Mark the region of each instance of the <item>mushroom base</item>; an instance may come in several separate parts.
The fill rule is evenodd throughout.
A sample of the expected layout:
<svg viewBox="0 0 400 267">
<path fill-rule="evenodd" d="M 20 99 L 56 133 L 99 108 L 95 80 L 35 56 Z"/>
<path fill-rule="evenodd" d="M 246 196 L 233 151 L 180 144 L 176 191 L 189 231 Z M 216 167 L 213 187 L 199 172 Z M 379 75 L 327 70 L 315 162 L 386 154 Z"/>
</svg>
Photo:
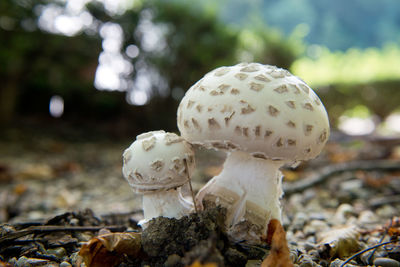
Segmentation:
<svg viewBox="0 0 400 267">
<path fill-rule="evenodd" d="M 200 208 L 204 208 L 203 205 L 210 206 L 220 206 L 227 209 L 226 227 L 231 239 L 235 241 L 242 241 L 255 244 L 260 242 L 260 236 L 266 234 L 269 221 L 274 218 L 281 221 L 281 208 L 279 199 L 282 195 L 282 174 L 278 169 L 285 163 L 281 161 L 273 161 L 264 159 L 256 158 L 244 152 L 231 152 L 227 157 L 221 173 L 210 180 L 199 192 L 196 198 Z"/>
<path fill-rule="evenodd" d="M 176 189 L 172 189 L 165 191 L 160 191 L 149 193 L 144 194 L 142 201 L 143 201 L 144 219 L 139 222 L 142 228 L 146 228 L 147 222 L 154 218 L 161 216 L 169 218 L 177 218 L 177 219 L 189 214 L 193 209 L 194 206 L 192 202 L 187 200 L 182 196 L 180 188 Z"/>
</svg>

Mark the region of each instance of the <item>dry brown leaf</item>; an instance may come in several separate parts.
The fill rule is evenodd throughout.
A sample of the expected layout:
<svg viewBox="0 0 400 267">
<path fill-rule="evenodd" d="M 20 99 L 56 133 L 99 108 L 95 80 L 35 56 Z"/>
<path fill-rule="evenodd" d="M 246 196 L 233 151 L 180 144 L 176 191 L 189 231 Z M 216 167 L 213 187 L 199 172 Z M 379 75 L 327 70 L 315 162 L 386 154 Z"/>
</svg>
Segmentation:
<svg viewBox="0 0 400 267">
<path fill-rule="evenodd" d="M 292 182 L 298 180 L 299 178 L 299 173 L 298 171 L 286 170 L 282 170 L 283 176 L 284 176 L 286 181 Z"/>
<path fill-rule="evenodd" d="M 343 258 L 351 255 L 356 252 L 360 250 L 360 245 L 358 241 L 359 236 L 359 232 L 357 228 L 353 226 L 343 226 L 345 227 L 340 227 L 323 233 L 318 236 L 319 243 L 319 247 L 324 251 L 328 250 L 329 256 L 332 258 L 337 258 L 335 257 Z"/>
<path fill-rule="evenodd" d="M 213 263 L 207 263 L 203 264 L 198 261 L 196 261 L 192 263 L 189 267 L 217 267 L 217 264 Z"/>
<path fill-rule="evenodd" d="M 123 260 L 123 255 L 125 254 L 129 256 L 134 257 L 138 256 L 141 249 L 141 233 L 134 233 L 128 232 L 126 233 L 110 233 L 98 236 L 91 239 L 90 241 L 83 245 L 79 252 L 79 254 L 83 259 L 87 267 L 116 266 Z"/>
<path fill-rule="evenodd" d="M 30 164 L 24 167 L 20 172 L 16 173 L 16 177 L 21 180 L 28 179 L 33 179 L 46 180 L 51 179 L 55 177 L 55 175 L 54 171 L 50 165 L 41 163 L 38 163 L 34 164 Z"/>
<path fill-rule="evenodd" d="M 287 243 L 286 237 L 286 233 L 281 224 L 277 219 L 273 219 L 269 222 L 267 235 L 266 239 L 267 243 L 271 244 L 270 252 L 266 259 L 262 262 L 261 267 L 272 267 L 270 266 L 279 267 L 290 267 L 294 266 L 290 258 L 290 252 Z"/>
</svg>

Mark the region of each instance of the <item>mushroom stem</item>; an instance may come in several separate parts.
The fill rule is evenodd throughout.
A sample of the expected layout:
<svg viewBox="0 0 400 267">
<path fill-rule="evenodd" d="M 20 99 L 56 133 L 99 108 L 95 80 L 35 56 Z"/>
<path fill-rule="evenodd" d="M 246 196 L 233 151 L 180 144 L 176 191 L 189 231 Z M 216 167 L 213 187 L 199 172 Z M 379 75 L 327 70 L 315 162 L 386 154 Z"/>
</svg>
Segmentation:
<svg viewBox="0 0 400 267">
<path fill-rule="evenodd" d="M 144 229 L 148 221 L 155 217 L 162 216 L 170 218 L 179 218 L 183 216 L 188 214 L 193 208 L 193 204 L 182 196 L 180 188 L 175 189 L 171 189 L 166 191 L 160 191 L 149 193 L 145 193 L 143 196 L 142 202 L 143 207 L 147 207 L 144 210 L 144 219 L 138 222 Z"/>
<path fill-rule="evenodd" d="M 245 240 L 251 243 L 256 243 L 260 241 L 260 236 L 266 234 L 268 222 L 273 218 L 281 221 L 281 209 L 279 200 L 282 195 L 282 174 L 279 169 L 285 162 L 256 158 L 246 152 L 235 151 L 228 154 L 221 173 L 213 178 L 201 189 L 197 195 L 197 202 L 202 209 L 204 204 L 206 206 L 221 206 L 227 208 L 227 214 L 226 225 L 232 239 L 236 241 L 240 241 Z"/>
</svg>

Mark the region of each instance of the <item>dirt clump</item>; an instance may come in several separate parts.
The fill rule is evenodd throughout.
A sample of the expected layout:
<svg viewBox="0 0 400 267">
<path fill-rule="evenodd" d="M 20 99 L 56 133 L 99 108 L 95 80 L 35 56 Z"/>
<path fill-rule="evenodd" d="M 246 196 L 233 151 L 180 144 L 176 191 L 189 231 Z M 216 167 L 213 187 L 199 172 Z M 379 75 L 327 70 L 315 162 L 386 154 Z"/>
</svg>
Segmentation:
<svg viewBox="0 0 400 267">
<path fill-rule="evenodd" d="M 151 220 L 142 234 L 142 246 L 143 250 L 148 256 L 147 262 L 152 266 L 186 266 L 191 264 L 196 261 L 203 263 L 214 263 L 220 266 L 245 266 L 248 259 L 245 253 L 241 252 L 241 246 L 231 243 L 226 236 L 224 224 L 226 212 L 223 208 L 214 208 L 201 212 L 192 214 L 179 219 L 160 217 Z"/>
</svg>

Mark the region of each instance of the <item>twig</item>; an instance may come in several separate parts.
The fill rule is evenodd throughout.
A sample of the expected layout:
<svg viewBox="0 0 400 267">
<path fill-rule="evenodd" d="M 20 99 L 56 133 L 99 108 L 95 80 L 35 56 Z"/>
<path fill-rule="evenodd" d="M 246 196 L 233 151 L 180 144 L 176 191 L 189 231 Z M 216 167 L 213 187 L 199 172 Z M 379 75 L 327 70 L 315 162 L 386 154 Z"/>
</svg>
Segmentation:
<svg viewBox="0 0 400 267">
<path fill-rule="evenodd" d="M 49 232 L 72 231 L 72 232 L 83 231 L 94 231 L 92 232 L 98 231 L 102 229 L 108 229 L 112 231 L 125 231 L 127 227 L 121 226 L 31 226 L 26 229 L 13 232 L 4 236 L 0 238 L 0 247 L 5 244 L 13 241 L 24 236 L 32 234 L 37 234 Z"/>
<path fill-rule="evenodd" d="M 320 184 L 324 182 L 329 178 L 344 172 L 352 172 L 360 170 L 367 171 L 381 170 L 390 171 L 400 170 L 400 162 L 385 160 L 380 160 L 376 161 L 356 161 L 336 164 L 327 166 L 320 169 L 320 170 L 306 178 L 296 182 L 292 183 L 284 183 L 284 191 L 286 195 L 288 195 L 305 190 L 306 189 L 315 185 Z"/>
<path fill-rule="evenodd" d="M 191 181 L 191 180 L 190 176 L 188 180 L 190 190 L 191 192 L 192 199 L 195 211 L 195 213 L 198 213 L 198 211 L 196 203 L 193 189 Z M 185 166 L 185 167 L 189 174 L 189 167 L 186 159 L 184 160 Z"/>
<path fill-rule="evenodd" d="M 391 219 L 389 225 L 386 229 L 384 234 L 382 236 L 379 242 L 380 243 L 382 243 L 384 239 L 388 233 L 389 229 L 391 228 L 393 223 L 393 219 Z M 370 264 L 371 260 L 377 249 L 376 247 L 374 250 L 368 258 L 367 261 L 368 264 Z"/>
<path fill-rule="evenodd" d="M 380 243 L 376 245 L 365 249 L 353 255 L 340 265 L 340 267 L 344 267 L 347 264 L 352 260 L 358 256 L 370 250 L 377 248 L 381 246 L 387 245 L 391 243 L 397 242 L 397 240 L 393 240 L 391 241 Z"/>
</svg>

